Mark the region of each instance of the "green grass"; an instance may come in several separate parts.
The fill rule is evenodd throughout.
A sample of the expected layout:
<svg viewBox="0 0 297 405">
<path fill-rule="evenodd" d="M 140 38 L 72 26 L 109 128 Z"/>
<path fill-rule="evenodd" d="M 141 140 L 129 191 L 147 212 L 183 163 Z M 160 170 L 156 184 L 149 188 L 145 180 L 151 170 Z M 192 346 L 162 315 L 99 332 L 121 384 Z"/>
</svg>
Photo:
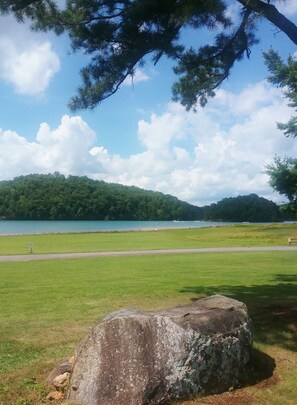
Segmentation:
<svg viewBox="0 0 297 405">
<path fill-rule="evenodd" d="M 266 391 L 257 387 L 252 388 L 253 395 L 259 400 L 258 404 L 296 404 L 297 384 L 292 375 L 297 363 L 297 251 L 281 252 L 234 253 L 175 255 L 131 257 L 109 257 L 69 260 L 54 260 L 35 262 L 0 263 L 0 405 L 33 405 L 42 403 L 48 391 L 45 385 L 46 376 L 60 359 L 71 356 L 75 348 L 90 327 L 106 313 L 125 307 L 137 307 L 145 310 L 163 308 L 181 304 L 212 294 L 223 294 L 247 302 L 254 325 L 256 346 L 276 359 L 280 382 Z M 289 233 L 286 227 L 282 228 L 245 226 L 228 229 L 214 228 L 200 233 L 196 230 L 121 233 L 70 235 L 41 235 L 54 241 L 58 237 L 60 245 L 56 242 L 57 251 L 67 251 L 72 245 L 65 247 L 61 241 L 82 238 L 82 246 L 86 246 L 85 238 L 99 237 L 107 242 L 103 250 L 112 250 L 114 246 L 108 246 L 107 241 L 117 237 L 120 247 L 129 246 L 131 241 L 138 243 L 137 248 L 151 248 L 153 235 L 163 235 L 163 246 L 155 246 L 161 248 L 171 241 L 187 243 L 187 239 L 200 235 L 197 239 L 206 246 L 215 243 L 222 247 L 224 235 L 230 247 L 232 237 L 237 234 L 237 243 L 243 243 L 244 233 L 262 245 L 266 239 L 277 241 Z M 6 237 L 11 240 L 11 253 L 17 250 L 15 237 Z M 289 228 L 291 235 L 295 228 Z"/>
<path fill-rule="evenodd" d="M 251 246 L 284 245 L 288 245 L 288 237 L 293 236 L 297 236 L 297 224 L 278 224 L 274 225 L 238 225 L 222 227 L 216 227 L 168 230 L 149 231 L 135 232 L 137 231 L 123 232 L 81 233 L 29 235 L 0 236 L 0 255 L 13 254 L 20 254 L 29 253 L 31 243 L 33 246 L 33 253 L 79 252 L 146 249 L 162 249 L 210 247 Z"/>
</svg>

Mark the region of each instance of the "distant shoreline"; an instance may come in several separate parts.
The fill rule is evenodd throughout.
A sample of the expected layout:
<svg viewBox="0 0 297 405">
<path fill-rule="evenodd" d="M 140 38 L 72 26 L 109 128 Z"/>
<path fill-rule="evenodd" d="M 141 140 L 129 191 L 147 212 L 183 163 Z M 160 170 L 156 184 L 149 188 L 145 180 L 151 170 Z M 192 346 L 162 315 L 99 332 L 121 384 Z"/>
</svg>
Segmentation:
<svg viewBox="0 0 297 405">
<path fill-rule="evenodd" d="M 277 222 L 254 223 L 240 222 L 225 222 L 203 221 L 116 221 L 49 221 L 14 221 L 2 220 L 0 223 L 0 236 L 36 235 L 51 234 L 96 233 L 109 232 L 109 233 L 116 232 L 150 231 L 186 229 L 192 229 L 210 227 L 217 227 L 237 225 L 263 225 L 296 223 L 295 221 Z"/>
</svg>

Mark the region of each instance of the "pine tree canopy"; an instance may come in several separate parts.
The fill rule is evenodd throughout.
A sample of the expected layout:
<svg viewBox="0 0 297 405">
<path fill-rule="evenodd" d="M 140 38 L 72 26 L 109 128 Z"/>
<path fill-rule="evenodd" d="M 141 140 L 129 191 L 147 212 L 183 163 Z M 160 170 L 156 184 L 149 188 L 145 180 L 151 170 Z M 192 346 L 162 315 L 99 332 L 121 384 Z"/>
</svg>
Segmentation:
<svg viewBox="0 0 297 405">
<path fill-rule="evenodd" d="M 128 76 L 133 76 L 137 67 L 142 66 L 150 57 L 155 65 L 163 55 L 175 61 L 174 71 L 178 77 L 173 86 L 173 99 L 180 102 L 189 110 L 199 103 L 203 106 L 229 75 L 234 64 L 245 57 L 249 57 L 253 46 L 257 41 L 257 28 L 262 20 L 268 20 L 280 31 L 284 33 L 293 43 L 297 44 L 297 26 L 277 10 L 278 0 L 161 0 L 68 0 L 64 1 L 40 0 L 1 0 L 0 13 L 13 13 L 19 21 L 30 19 L 35 30 L 54 30 L 57 34 L 68 33 L 74 51 L 81 50 L 87 55 L 88 64 L 81 70 L 82 82 L 77 93 L 70 101 L 71 110 L 84 109 L 93 109 L 101 102 L 115 93 Z M 189 29 L 197 31 L 197 46 L 186 47 L 181 38 L 182 33 Z M 240 5 L 240 18 L 233 22 L 228 16 L 228 5 Z M 214 41 L 203 45 L 203 30 L 211 30 L 214 34 Z"/>
</svg>

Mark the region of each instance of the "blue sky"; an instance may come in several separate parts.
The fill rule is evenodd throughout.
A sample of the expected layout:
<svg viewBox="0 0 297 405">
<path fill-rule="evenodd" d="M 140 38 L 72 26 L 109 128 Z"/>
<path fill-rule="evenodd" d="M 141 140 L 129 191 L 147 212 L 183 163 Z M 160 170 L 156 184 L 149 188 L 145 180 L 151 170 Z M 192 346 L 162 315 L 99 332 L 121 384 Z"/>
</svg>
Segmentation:
<svg viewBox="0 0 297 405">
<path fill-rule="evenodd" d="M 50 173 L 57 171 L 66 175 L 86 175 L 92 178 L 129 185 L 133 185 L 174 195 L 181 199 L 200 206 L 217 201 L 225 197 L 255 193 L 278 202 L 284 200 L 268 186 L 268 177 L 263 172 L 265 165 L 271 163 L 275 155 L 297 157 L 297 142 L 284 136 L 276 127 L 276 121 L 286 122 L 292 113 L 280 91 L 265 80 L 268 75 L 261 54 L 271 46 L 279 51 L 284 58 L 296 52 L 296 46 L 268 23 L 263 23 L 257 34 L 261 43 L 252 49 L 250 60 L 243 61 L 234 68 L 231 76 L 204 109 L 198 108 L 196 113 L 188 112 L 180 105 L 171 101 L 171 86 L 175 79 L 170 61 L 163 60 L 155 66 L 149 63 L 137 71 L 133 85 L 128 80 L 115 95 L 105 101 L 93 111 L 79 111 L 73 114 L 66 105 L 80 83 L 79 70 L 85 63 L 84 55 L 71 55 L 67 38 L 48 34 L 31 32 L 28 26 L 18 24 L 10 17 L 1 17 L 0 30 L 0 181 L 31 173 Z M 297 22 L 297 1 L 289 0 L 279 7 L 292 20 Z M 188 33 L 184 37 L 185 41 L 194 43 L 198 33 Z M 209 33 L 205 32 L 199 36 L 203 42 L 212 40 Z"/>
</svg>

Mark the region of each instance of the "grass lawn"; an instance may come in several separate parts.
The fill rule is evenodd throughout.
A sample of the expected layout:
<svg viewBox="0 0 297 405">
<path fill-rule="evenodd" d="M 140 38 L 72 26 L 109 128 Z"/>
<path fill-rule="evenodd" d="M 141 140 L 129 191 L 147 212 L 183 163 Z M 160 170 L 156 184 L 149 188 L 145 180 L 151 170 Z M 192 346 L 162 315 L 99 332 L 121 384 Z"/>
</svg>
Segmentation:
<svg viewBox="0 0 297 405">
<path fill-rule="evenodd" d="M 272 377 L 255 385 L 229 393 L 186 402 L 182 404 L 226 404 L 230 405 L 259 404 L 263 405 L 296 404 L 297 392 L 297 251 L 285 252 L 263 252 L 175 255 L 131 257 L 108 257 L 84 259 L 14 263 L 0 263 L 0 405 L 32 405 L 46 403 L 45 396 L 49 392 L 44 382 L 50 370 L 63 358 L 71 356 L 75 348 L 90 327 L 106 313 L 125 307 L 135 307 L 143 309 L 156 309 L 187 303 L 191 300 L 215 294 L 221 294 L 244 301 L 248 305 L 255 329 L 255 347 L 267 355 L 267 366 L 275 363 L 274 373 Z M 42 235 L 36 238 L 37 243 L 43 238 L 54 241 L 53 251 L 72 251 L 75 238 L 77 251 L 96 237 L 107 243 L 102 250 L 118 250 L 113 246 L 108 245 L 115 236 L 119 249 L 138 248 L 190 247 L 194 240 L 200 246 L 224 246 L 224 236 L 228 247 L 233 239 L 234 246 L 243 246 L 271 244 L 284 244 L 297 228 L 277 225 L 266 228 L 250 226 L 228 228 L 213 228 L 205 230 L 175 230 L 171 231 L 68 235 Z M 6 237 L 11 242 L 10 253 L 7 241 L 1 245 L 1 254 L 18 253 L 20 248 L 19 239 L 23 242 L 25 237 Z M 153 245 L 153 234 L 159 238 L 159 245 Z M 51 247 L 40 243 L 43 250 Z M 248 238 L 244 245 L 244 234 Z"/>
<path fill-rule="evenodd" d="M 216 227 L 168 230 L 148 231 L 113 232 L 53 234 L 32 235 L 0 236 L 0 255 L 29 253 L 32 244 L 34 253 L 80 252 L 101 251 L 157 249 L 191 248 L 208 247 L 215 247 L 288 245 L 288 237 L 297 237 L 297 224 L 275 224 L 271 225 L 237 225 L 222 227 Z"/>
</svg>

